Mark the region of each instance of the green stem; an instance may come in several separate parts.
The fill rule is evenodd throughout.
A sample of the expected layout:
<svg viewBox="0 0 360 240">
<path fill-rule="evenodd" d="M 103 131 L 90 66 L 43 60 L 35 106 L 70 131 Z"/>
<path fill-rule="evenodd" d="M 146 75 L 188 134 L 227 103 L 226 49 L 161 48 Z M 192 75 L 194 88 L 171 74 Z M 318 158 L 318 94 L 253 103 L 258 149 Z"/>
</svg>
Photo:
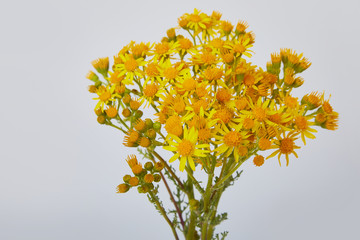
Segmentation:
<svg viewBox="0 0 360 240">
<path fill-rule="evenodd" d="M 192 240 L 194 239 L 196 223 L 196 214 L 194 209 L 190 206 L 190 217 L 188 229 L 187 228 L 186 240 Z M 194 195 L 193 182 L 192 173 L 191 174 L 191 176 L 188 174 L 188 181 L 189 191 L 188 195 L 189 203 L 189 205 L 191 201 L 194 200 Z M 191 172 L 192 172 L 192 171 L 189 167 L 189 169 L 188 173 Z M 187 165 L 186 167 L 188 168 Z"/>
<path fill-rule="evenodd" d="M 172 176 L 177 182 L 179 185 L 181 189 L 181 190 L 185 191 L 183 183 L 181 181 L 172 170 L 168 165 L 164 159 L 156 152 L 153 150 L 152 149 L 152 153 L 164 164 L 165 168 L 169 171 Z"/>
<path fill-rule="evenodd" d="M 218 188 L 218 187 L 230 177 L 231 177 L 234 172 L 241 166 L 243 162 L 245 162 L 246 159 L 242 159 L 237 163 L 238 164 L 234 166 L 236 167 L 231 168 L 230 172 L 227 174 L 214 185 L 213 188 L 214 189 Z"/>
<path fill-rule="evenodd" d="M 113 124 L 109 121 L 107 124 L 108 125 L 113 127 L 121 131 L 125 134 L 127 134 L 127 132 L 121 128 Z"/>
<path fill-rule="evenodd" d="M 165 219 L 171 228 L 174 236 L 176 240 L 179 240 L 179 238 L 174 227 L 172 223 L 166 214 L 165 210 L 164 209 L 161 205 L 157 199 L 157 197 L 150 191 L 148 192 L 152 199 L 152 201 L 154 201 L 157 207 L 161 213 L 161 214 Z"/>
<path fill-rule="evenodd" d="M 187 166 L 185 166 L 185 170 L 187 171 L 188 175 L 191 179 L 198 191 L 202 194 L 204 194 L 205 191 L 204 190 L 199 183 L 195 178 L 193 175 L 192 170 Z"/>
</svg>

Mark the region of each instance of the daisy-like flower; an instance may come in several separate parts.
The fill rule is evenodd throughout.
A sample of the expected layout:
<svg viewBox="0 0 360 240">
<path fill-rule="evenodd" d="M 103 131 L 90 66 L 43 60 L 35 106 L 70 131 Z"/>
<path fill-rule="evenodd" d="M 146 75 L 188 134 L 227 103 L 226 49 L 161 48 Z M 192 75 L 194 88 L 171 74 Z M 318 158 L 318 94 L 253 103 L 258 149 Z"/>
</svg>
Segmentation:
<svg viewBox="0 0 360 240">
<path fill-rule="evenodd" d="M 141 102 L 144 98 L 146 101 L 144 107 L 147 107 L 154 103 L 154 99 L 155 99 L 159 98 L 165 91 L 162 87 L 161 89 L 159 85 L 156 81 L 155 83 L 150 83 L 143 86 L 143 94 L 140 99 Z"/>
<path fill-rule="evenodd" d="M 193 13 L 189 14 L 185 14 L 184 18 L 188 21 L 187 26 L 188 29 L 194 30 L 195 35 L 196 35 L 203 30 L 204 30 L 207 28 L 206 24 L 208 24 L 211 22 L 211 18 L 206 14 L 205 13 L 201 13 L 198 9 L 195 8 Z"/>
<path fill-rule="evenodd" d="M 249 37 L 245 37 L 248 35 L 243 35 L 245 36 L 238 38 L 240 39 L 229 42 L 231 41 L 225 43 L 224 48 L 226 48 L 234 52 L 234 55 L 237 57 L 244 55 L 250 58 L 252 55 L 250 54 L 254 52 L 248 49 L 254 45 L 250 44 L 251 39 Z"/>
<path fill-rule="evenodd" d="M 297 159 L 299 157 L 298 156 L 294 149 L 299 149 L 300 147 L 295 145 L 295 140 L 299 138 L 295 137 L 300 133 L 294 131 L 290 131 L 286 136 L 284 130 L 283 135 L 284 136 L 277 135 L 277 139 L 274 142 L 275 145 L 271 147 L 274 149 L 278 148 L 278 150 L 277 150 L 267 157 L 266 159 L 268 159 L 277 155 L 278 153 L 278 160 L 281 167 L 281 165 L 280 158 L 282 154 L 284 154 L 286 158 L 286 166 L 288 166 L 289 162 L 289 156 L 290 154 L 294 154 Z"/>
<path fill-rule="evenodd" d="M 151 55 L 155 55 L 154 56 L 153 60 L 159 61 L 159 64 L 162 64 L 165 60 L 169 58 L 175 53 L 177 48 L 178 48 L 179 43 L 177 42 L 167 42 L 166 41 L 159 43 L 155 44 L 153 51 L 151 54 Z"/>
<path fill-rule="evenodd" d="M 121 96 L 115 93 L 115 91 L 116 85 L 110 86 L 111 85 L 105 86 L 107 87 L 102 86 L 97 89 L 96 93 L 98 96 L 99 97 L 93 99 L 95 100 L 99 100 L 95 108 L 96 109 L 101 108 L 102 111 L 104 111 L 105 104 L 106 105 L 107 105 L 111 102 L 112 102 L 116 101 L 115 97 L 121 98 Z"/>
<path fill-rule="evenodd" d="M 215 139 L 219 140 L 214 143 L 218 145 L 221 144 L 220 146 L 213 150 L 216 152 L 216 156 L 218 156 L 222 154 L 226 157 L 230 156 L 233 152 L 234 153 L 234 157 L 236 162 L 238 162 L 240 157 L 246 156 L 248 150 L 246 146 L 249 142 L 250 141 L 246 140 L 248 136 L 246 131 L 238 131 L 234 130 L 230 131 L 224 124 L 222 128 L 218 128 L 217 130 L 220 135 L 215 135 Z"/>
<path fill-rule="evenodd" d="M 296 129 L 301 133 L 301 138 L 305 146 L 306 144 L 305 137 L 312 139 L 315 139 L 315 136 L 310 132 L 316 132 L 318 131 L 310 127 L 311 125 L 315 125 L 314 124 L 313 122 L 309 122 L 309 120 L 313 118 L 312 116 L 302 116 L 303 111 L 301 111 L 298 116 L 297 116 L 294 118 L 295 128 Z"/>
<path fill-rule="evenodd" d="M 125 75 L 125 79 L 123 81 L 124 84 L 133 84 L 133 81 L 135 77 L 136 76 L 140 78 L 144 77 L 143 76 L 143 72 L 139 69 L 140 66 L 144 66 L 146 63 L 143 58 L 139 58 L 135 59 L 133 55 L 129 54 L 125 54 L 127 55 L 120 55 L 120 57 L 123 63 L 117 64 L 115 66 L 115 70 L 120 72 L 120 75 Z"/>
<path fill-rule="evenodd" d="M 262 127 L 266 126 L 264 125 L 265 123 L 269 125 L 276 125 L 271 121 L 269 119 L 269 115 L 272 115 L 276 113 L 275 109 L 274 108 L 275 102 L 268 99 L 263 102 L 261 97 L 259 97 L 255 105 L 253 103 L 250 98 L 249 101 L 249 105 L 251 109 L 250 111 L 246 110 L 242 110 L 241 113 L 242 113 L 241 118 L 244 120 L 249 117 L 254 120 L 254 123 L 253 128 L 256 132 L 260 127 Z"/>
<path fill-rule="evenodd" d="M 182 139 L 174 135 L 169 134 L 167 141 L 169 144 L 169 146 L 164 146 L 163 148 L 168 151 L 177 152 L 169 160 L 170 163 L 180 158 L 180 171 L 184 171 L 186 163 L 188 162 L 190 167 L 194 172 L 195 168 L 194 157 L 206 157 L 209 152 L 208 147 L 209 149 L 209 144 L 196 144 L 198 140 L 198 131 L 193 128 L 189 130 L 184 126 L 184 134 Z"/>
</svg>

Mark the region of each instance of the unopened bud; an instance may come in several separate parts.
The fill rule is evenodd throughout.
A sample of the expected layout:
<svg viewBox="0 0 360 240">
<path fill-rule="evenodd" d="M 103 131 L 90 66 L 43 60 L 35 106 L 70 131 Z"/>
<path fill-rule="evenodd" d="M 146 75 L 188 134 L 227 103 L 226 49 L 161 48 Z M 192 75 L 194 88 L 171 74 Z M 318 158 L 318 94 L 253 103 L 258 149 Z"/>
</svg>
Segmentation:
<svg viewBox="0 0 360 240">
<path fill-rule="evenodd" d="M 91 93 L 95 93 L 97 89 L 98 88 L 94 85 L 89 85 L 88 87 L 88 91 Z"/>
<path fill-rule="evenodd" d="M 160 182 L 161 180 L 161 175 L 157 174 L 154 174 L 154 182 Z"/>
<path fill-rule="evenodd" d="M 98 123 L 103 124 L 105 124 L 106 120 L 106 117 L 104 115 L 100 115 L 100 117 L 99 115 L 97 119 Z"/>
<path fill-rule="evenodd" d="M 156 131 L 153 129 L 149 129 L 146 131 L 146 135 L 151 139 L 155 139 L 156 137 Z"/>
<path fill-rule="evenodd" d="M 164 164 L 161 162 L 156 162 L 154 166 L 154 170 L 158 172 L 159 172 L 164 168 Z"/>
<path fill-rule="evenodd" d="M 153 122 L 150 118 L 146 118 L 145 121 L 145 125 L 146 123 L 147 128 L 152 128 L 153 126 Z"/>
<path fill-rule="evenodd" d="M 130 110 L 126 108 L 127 109 L 123 109 L 122 114 L 124 117 L 129 117 L 131 114 Z"/>
<path fill-rule="evenodd" d="M 154 130 L 159 131 L 161 128 L 161 123 L 160 122 L 157 122 L 153 123 L 153 126 Z"/>
<path fill-rule="evenodd" d="M 123 98 L 122 99 L 123 103 L 127 105 L 129 104 L 131 100 L 131 96 L 129 94 L 125 94 Z"/>
<path fill-rule="evenodd" d="M 128 174 L 124 176 L 123 179 L 124 182 L 128 183 L 129 179 L 130 181 L 131 175 L 128 175 Z"/>
<path fill-rule="evenodd" d="M 152 170 L 154 166 L 152 162 L 146 162 L 144 166 L 145 169 L 150 171 L 151 170 Z"/>
<path fill-rule="evenodd" d="M 138 119 L 142 117 L 143 116 L 143 112 L 141 110 L 137 110 L 135 113 L 135 118 Z"/>
<path fill-rule="evenodd" d="M 130 186 L 124 183 L 117 186 L 117 193 L 124 193 L 128 191 L 130 187 L 128 187 Z"/>
</svg>

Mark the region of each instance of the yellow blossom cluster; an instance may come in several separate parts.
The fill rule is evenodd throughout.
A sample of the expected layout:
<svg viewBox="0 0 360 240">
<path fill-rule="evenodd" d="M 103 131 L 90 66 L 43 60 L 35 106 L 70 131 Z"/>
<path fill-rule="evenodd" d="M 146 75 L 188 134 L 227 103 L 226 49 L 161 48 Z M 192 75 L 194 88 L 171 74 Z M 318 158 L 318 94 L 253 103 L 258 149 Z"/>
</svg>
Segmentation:
<svg viewBox="0 0 360 240">
<path fill-rule="evenodd" d="M 280 163 L 280 157 L 284 155 L 288 166 L 291 153 L 297 157 L 296 150 L 300 148 L 295 142 L 300 137 L 305 145 L 307 138 L 314 139 L 315 126 L 331 130 L 338 129 L 338 114 L 325 98 L 324 93 L 314 92 L 307 94 L 300 99 L 294 95 L 294 89 L 303 85 L 304 79 L 299 75 L 311 65 L 308 59 L 291 49 L 281 49 L 271 55 L 265 69 L 256 66 L 249 60 L 253 53 L 251 49 L 255 41 L 255 34 L 248 30 L 248 24 L 241 20 L 235 25 L 221 18 L 221 14 L 214 11 L 210 16 L 195 9 L 193 13 L 186 13 L 178 19 L 178 26 L 168 30 L 159 43 L 130 43 L 121 49 L 114 57 L 113 64 L 109 70 L 109 58 L 101 58 L 93 62 L 93 66 L 104 77 L 103 81 L 91 70 L 86 77 L 95 83 L 89 87 L 89 91 L 97 95 L 95 111 L 99 123 L 114 126 L 125 133 L 124 145 L 128 147 L 141 147 L 149 150 L 152 157 L 158 147 L 174 153 L 169 162 L 179 160 L 181 172 L 188 167 L 194 172 L 198 164 L 205 170 L 211 168 L 211 156 L 216 156 L 216 167 L 222 166 L 230 158 L 236 163 L 254 157 L 253 161 L 256 166 L 261 166 L 265 159 L 260 153 L 270 149 L 274 150 L 266 159 L 277 155 Z M 139 181 L 146 181 L 138 175 L 141 171 L 134 171 L 135 166 L 142 167 L 138 164 L 130 166 L 135 176 L 124 178 L 125 183 L 119 186 L 119 192 L 126 192 L 130 186 L 137 186 Z M 154 112 L 154 118 L 142 119 L 144 108 L 151 108 Z"/>
</svg>

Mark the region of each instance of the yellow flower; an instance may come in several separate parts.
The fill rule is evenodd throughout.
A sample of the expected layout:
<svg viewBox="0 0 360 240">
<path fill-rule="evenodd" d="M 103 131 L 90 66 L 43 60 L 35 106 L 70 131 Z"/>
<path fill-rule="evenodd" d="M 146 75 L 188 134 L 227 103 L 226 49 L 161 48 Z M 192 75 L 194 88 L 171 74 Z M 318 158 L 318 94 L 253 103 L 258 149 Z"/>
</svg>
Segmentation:
<svg viewBox="0 0 360 240">
<path fill-rule="evenodd" d="M 162 147 L 167 151 L 177 152 L 169 160 L 170 163 L 175 161 L 176 159 L 180 158 L 180 171 L 183 171 L 187 162 L 188 162 L 192 170 L 196 170 L 195 169 L 194 157 L 207 157 L 206 153 L 209 153 L 209 150 L 205 150 L 209 148 L 209 144 L 196 144 L 198 139 L 198 131 L 193 128 L 189 130 L 184 126 L 184 134 L 182 139 L 174 135 L 170 134 L 167 139 L 169 146 Z"/>
<path fill-rule="evenodd" d="M 218 145 L 222 145 L 213 150 L 216 152 L 216 156 L 221 155 L 219 154 L 224 154 L 225 157 L 229 157 L 233 152 L 234 154 L 235 161 L 239 161 L 239 158 L 244 156 L 247 154 L 247 150 L 246 146 L 249 142 L 250 141 L 246 140 L 248 136 L 246 131 L 238 131 L 234 130 L 230 131 L 225 125 L 223 125 L 223 129 L 219 128 L 216 130 L 222 135 L 217 135 L 216 134 L 215 139 L 219 140 L 214 143 Z"/>
<path fill-rule="evenodd" d="M 292 131 L 285 136 L 285 132 L 283 132 L 283 138 L 279 135 L 277 135 L 277 140 L 274 141 L 275 145 L 271 148 L 278 148 L 278 150 L 277 150 L 267 157 L 266 159 L 273 157 L 278 154 L 278 158 L 280 166 L 281 166 L 280 158 L 282 154 L 284 154 L 286 158 L 286 166 L 288 166 L 289 162 L 289 154 L 293 153 L 297 159 L 298 157 L 298 156 L 294 149 L 299 149 L 300 147 L 295 145 L 295 140 L 299 138 L 295 137 L 300 133 Z"/>
<path fill-rule="evenodd" d="M 135 77 L 136 76 L 140 78 L 144 77 L 143 76 L 143 72 L 139 69 L 140 66 L 144 66 L 146 64 L 143 58 L 139 58 L 135 59 L 133 55 L 129 54 L 125 54 L 127 55 L 120 55 L 120 57 L 123 62 L 124 63 L 116 64 L 115 66 L 115 70 L 119 71 L 121 76 L 125 74 L 125 78 L 123 81 L 124 84 L 133 84 L 133 81 Z"/>
<path fill-rule="evenodd" d="M 103 111 L 106 104 L 107 105 L 111 102 L 112 102 L 116 101 L 115 97 L 121 98 L 121 96 L 115 93 L 114 92 L 116 87 L 114 86 L 116 85 L 111 86 L 109 85 L 105 87 L 103 86 L 102 86 L 98 88 L 96 94 L 97 92 L 98 97 L 93 99 L 95 100 L 99 100 L 95 108 L 96 109 L 101 108 Z"/>
<path fill-rule="evenodd" d="M 205 25 L 211 22 L 211 18 L 206 14 L 201 12 L 195 8 L 193 13 L 184 15 L 187 21 L 188 21 L 187 25 L 186 25 L 189 29 L 194 30 L 194 34 L 196 35 L 204 29 L 208 28 Z"/>
<path fill-rule="evenodd" d="M 248 49 L 254 45 L 250 44 L 251 38 L 247 37 L 249 36 L 243 35 L 245 36 L 241 37 L 237 40 L 229 41 L 225 43 L 224 48 L 226 48 L 234 52 L 234 55 L 237 57 L 244 55 L 248 57 L 252 57 L 251 52 L 254 52 Z"/>
<path fill-rule="evenodd" d="M 301 138 L 305 145 L 306 145 L 305 137 L 312 139 L 315 139 L 315 136 L 310 132 L 318 132 L 314 129 L 309 127 L 312 125 L 314 125 L 314 123 L 308 121 L 313 117 L 311 116 L 302 116 L 303 111 L 301 111 L 299 116 L 296 116 L 294 119 L 295 126 L 294 126 L 301 134 Z"/>
</svg>

